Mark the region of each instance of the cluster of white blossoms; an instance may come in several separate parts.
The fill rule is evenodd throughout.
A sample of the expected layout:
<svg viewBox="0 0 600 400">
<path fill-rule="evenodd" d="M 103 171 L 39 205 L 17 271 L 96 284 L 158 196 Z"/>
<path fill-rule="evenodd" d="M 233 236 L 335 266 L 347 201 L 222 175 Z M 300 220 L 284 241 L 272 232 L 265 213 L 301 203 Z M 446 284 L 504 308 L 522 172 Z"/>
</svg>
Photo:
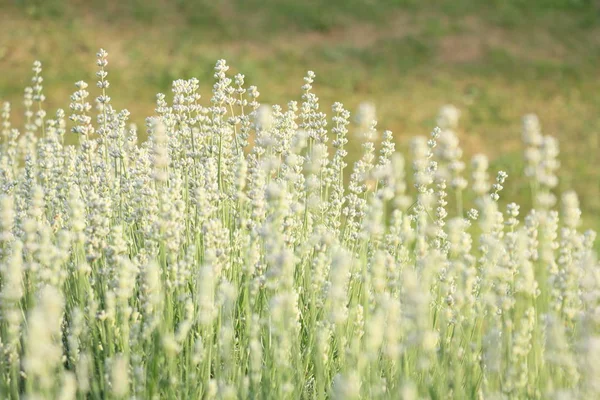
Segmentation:
<svg viewBox="0 0 600 400">
<path fill-rule="evenodd" d="M 300 101 L 283 106 L 260 106 L 256 87 L 246 87 L 243 74 L 230 78 L 225 60 L 216 63 L 212 98 L 203 103 L 197 79 L 174 81 L 171 95 L 158 94 L 155 114 L 146 120 L 147 140 L 139 145 L 137 128 L 129 122 L 129 111 L 115 109 L 111 104 L 107 52 L 98 52 L 97 90 L 79 81 L 68 111 L 45 112 L 41 63 L 34 63 L 32 87 L 25 90 L 25 116 L 22 129 L 12 124 L 10 104 L 2 105 L 0 136 L 0 398 L 212 399 L 259 398 L 281 399 L 554 398 L 592 399 L 600 397 L 600 266 L 593 250 L 595 233 L 579 231 L 581 214 L 576 193 L 556 193 L 557 146 L 553 138 L 541 136 L 537 118 L 525 118 L 526 175 L 530 180 L 535 209 L 501 200 L 503 185 L 511 185 L 506 172 L 488 172 L 489 160 L 480 154 L 465 164 L 456 131 L 460 111 L 445 106 L 431 136 L 415 138 L 408 156 L 395 152 L 392 132 L 378 133 L 371 104 L 361 106 L 359 122 L 364 135 L 361 152 L 350 169 L 347 151 L 350 112 L 336 102 L 328 119 L 313 90 L 314 72 L 306 76 Z M 554 196 L 562 200 L 555 211 Z"/>
</svg>

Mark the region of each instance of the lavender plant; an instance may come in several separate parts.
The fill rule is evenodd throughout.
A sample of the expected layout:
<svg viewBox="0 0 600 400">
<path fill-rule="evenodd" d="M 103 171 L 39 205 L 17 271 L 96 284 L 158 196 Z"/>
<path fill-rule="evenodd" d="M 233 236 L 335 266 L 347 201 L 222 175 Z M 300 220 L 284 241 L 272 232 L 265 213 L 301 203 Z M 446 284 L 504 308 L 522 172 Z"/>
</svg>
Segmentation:
<svg viewBox="0 0 600 400">
<path fill-rule="evenodd" d="M 350 114 L 341 103 L 335 103 L 329 120 L 313 90 L 315 73 L 307 73 L 300 103 L 292 101 L 286 107 L 259 105 L 257 88 L 246 87 L 243 74 L 230 78 L 225 60 L 216 62 L 212 98 L 202 103 L 197 79 L 174 81 L 172 95 L 158 94 L 156 113 L 145 121 L 148 140 L 138 145 L 138 128 L 129 122 L 128 110 L 116 110 L 111 103 L 107 51 L 98 52 L 98 95 L 92 105 L 86 82 L 78 82 L 68 110 L 45 111 L 41 63 L 34 63 L 32 87 L 25 90 L 25 122 L 21 130 L 10 121 L 14 106 L 3 104 L 0 154 L 0 398 L 212 399 L 255 398 L 291 399 L 544 398 L 599 398 L 600 373 L 594 362 L 600 352 L 600 264 L 593 250 L 594 232 L 581 232 L 579 202 L 575 192 L 555 193 L 558 148 L 554 138 L 540 136 L 536 117 L 525 118 L 526 176 L 530 178 L 535 208 L 528 211 L 511 202 L 503 212 L 498 201 L 510 179 L 502 170 L 491 184 L 485 155 L 474 156 L 469 171 L 464 162 L 455 129 L 459 110 L 445 106 L 430 137 L 415 138 L 410 157 L 414 173 L 414 191 L 407 190 L 405 157 L 395 151 L 392 132 L 383 132 L 380 150 L 376 121 L 364 121 L 375 113 L 365 105 L 360 113 L 363 153 L 348 171 L 347 137 Z M 448 188 L 456 198 L 456 209 L 447 207 Z M 76 145 L 67 145 L 68 128 L 77 138 Z M 556 197 L 561 197 L 560 211 L 553 209 Z"/>
</svg>

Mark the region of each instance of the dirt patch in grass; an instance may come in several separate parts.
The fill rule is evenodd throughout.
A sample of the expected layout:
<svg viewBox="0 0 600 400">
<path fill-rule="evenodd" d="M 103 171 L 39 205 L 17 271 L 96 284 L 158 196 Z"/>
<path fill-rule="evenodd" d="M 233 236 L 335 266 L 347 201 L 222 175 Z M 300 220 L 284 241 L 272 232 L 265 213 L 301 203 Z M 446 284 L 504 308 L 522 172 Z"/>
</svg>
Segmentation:
<svg viewBox="0 0 600 400">
<path fill-rule="evenodd" d="M 447 36 L 441 39 L 439 46 L 438 58 L 444 63 L 465 63 L 479 61 L 484 54 L 484 47 L 483 42 L 480 38 L 470 35 L 463 34 L 459 35 L 453 35 Z"/>
</svg>

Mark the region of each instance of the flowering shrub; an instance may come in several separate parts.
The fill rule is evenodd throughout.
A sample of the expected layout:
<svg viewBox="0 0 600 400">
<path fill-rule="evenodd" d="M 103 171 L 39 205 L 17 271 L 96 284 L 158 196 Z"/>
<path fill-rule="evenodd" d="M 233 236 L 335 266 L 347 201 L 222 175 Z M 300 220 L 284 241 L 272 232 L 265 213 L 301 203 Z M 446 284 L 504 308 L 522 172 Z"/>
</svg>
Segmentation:
<svg viewBox="0 0 600 400">
<path fill-rule="evenodd" d="M 477 154 L 467 169 L 454 131 L 460 112 L 445 106 L 430 138 L 417 137 L 410 146 L 414 189 L 408 190 L 405 158 L 395 151 L 392 134 L 384 131 L 378 152 L 376 123 L 364 123 L 365 114 L 374 116 L 374 109 L 365 106 L 361 117 L 363 152 L 345 183 L 347 137 L 350 113 L 337 102 L 328 121 L 312 89 L 314 73 L 307 73 L 301 103 L 290 102 L 287 107 L 259 105 L 257 88 L 245 86 L 243 74 L 229 79 L 225 62 L 217 62 L 210 106 L 201 105 L 197 79 L 174 81 L 172 102 L 159 93 L 155 116 L 147 119 L 148 140 L 138 146 L 137 129 L 128 123 L 129 112 L 111 107 L 105 50 L 98 53 L 98 92 L 93 113 L 86 82 L 77 82 L 68 113 L 45 114 L 40 62 L 34 64 L 33 86 L 25 91 L 26 119 L 22 130 L 12 128 L 8 103 L 3 106 L 0 169 L 0 334 L 0 397 L 5 398 L 268 398 L 366 398 L 597 398 L 600 394 L 600 267 L 593 251 L 594 232 L 579 232 L 580 212 L 576 193 L 563 193 L 559 211 L 554 210 L 558 147 L 555 139 L 542 135 L 535 115 L 524 118 L 526 173 L 536 206 L 523 217 L 515 202 L 502 210 L 497 202 L 510 178 L 500 170 L 490 183 L 487 157 Z M 79 137 L 76 146 L 64 144 L 68 128 Z"/>
</svg>

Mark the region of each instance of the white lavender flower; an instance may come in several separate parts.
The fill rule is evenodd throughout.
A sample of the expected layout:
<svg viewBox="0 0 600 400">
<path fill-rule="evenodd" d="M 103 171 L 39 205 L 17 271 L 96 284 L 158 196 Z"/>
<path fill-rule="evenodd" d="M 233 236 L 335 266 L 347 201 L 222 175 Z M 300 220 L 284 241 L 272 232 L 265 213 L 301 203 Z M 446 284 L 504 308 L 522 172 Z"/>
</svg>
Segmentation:
<svg viewBox="0 0 600 400">
<path fill-rule="evenodd" d="M 461 113 L 459 109 L 454 106 L 449 104 L 450 105 L 445 105 L 440 108 L 437 119 L 437 125 L 443 130 L 451 130 L 457 128 Z"/>
</svg>

